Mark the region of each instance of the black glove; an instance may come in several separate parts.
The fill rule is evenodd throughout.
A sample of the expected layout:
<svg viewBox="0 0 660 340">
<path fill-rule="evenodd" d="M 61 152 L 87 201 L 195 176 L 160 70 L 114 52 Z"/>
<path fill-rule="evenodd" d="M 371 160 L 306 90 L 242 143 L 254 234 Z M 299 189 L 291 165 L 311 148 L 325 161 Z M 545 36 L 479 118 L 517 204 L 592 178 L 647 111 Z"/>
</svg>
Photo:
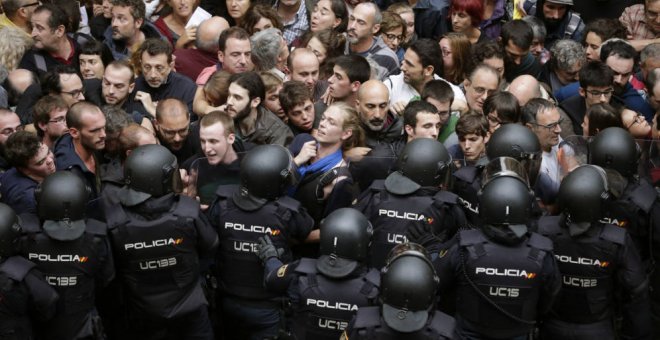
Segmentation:
<svg viewBox="0 0 660 340">
<path fill-rule="evenodd" d="M 267 260 L 273 257 L 278 258 L 284 253 L 284 249 L 275 247 L 268 235 L 258 238 L 257 253 L 258 257 L 261 259 L 262 263 L 266 263 Z"/>
<path fill-rule="evenodd" d="M 431 246 L 442 242 L 441 239 L 434 234 L 431 228 L 431 225 L 423 223 L 416 223 L 407 231 L 406 236 L 409 242 L 417 243 L 427 248 Z"/>
</svg>

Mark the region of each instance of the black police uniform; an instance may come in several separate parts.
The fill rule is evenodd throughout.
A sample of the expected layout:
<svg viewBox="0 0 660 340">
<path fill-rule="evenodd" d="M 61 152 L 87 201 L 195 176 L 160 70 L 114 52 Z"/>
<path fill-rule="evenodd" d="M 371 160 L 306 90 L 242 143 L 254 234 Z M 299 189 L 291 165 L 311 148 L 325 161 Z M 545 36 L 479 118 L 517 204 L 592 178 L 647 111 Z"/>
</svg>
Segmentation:
<svg viewBox="0 0 660 340">
<path fill-rule="evenodd" d="M 211 255 L 217 244 L 217 236 L 209 224 L 204 215 L 200 214 L 199 203 L 189 197 L 171 193 L 158 197 L 152 197 L 135 206 L 126 207 L 121 204 L 106 202 L 105 211 L 118 270 L 123 281 L 129 310 L 130 332 L 129 336 L 136 339 L 147 336 L 154 337 L 154 333 L 177 338 L 195 337 L 197 339 L 212 339 L 213 335 L 206 307 L 207 301 L 202 290 L 200 272 L 200 257 Z"/>
<path fill-rule="evenodd" d="M 441 280 L 440 292 L 446 291 L 450 286 L 455 286 L 457 299 L 456 308 L 457 332 L 463 337 L 479 339 L 484 338 L 492 338 L 499 339 L 523 337 L 533 328 L 536 318 L 548 310 L 561 284 L 558 269 L 552 254 L 552 241 L 536 233 L 530 233 L 517 244 L 505 245 L 497 243 L 489 238 L 480 230 L 465 230 L 459 232 L 449 248 L 440 251 L 434 265 Z"/>
<path fill-rule="evenodd" d="M 13 256 L 4 260 L 0 265 L 0 339 L 32 339 L 36 322 L 49 320 L 55 313 L 58 294 L 44 279 L 42 275 L 36 268 L 35 264 L 19 256 Z"/>
<path fill-rule="evenodd" d="M 216 200 L 209 211 L 211 221 L 217 229 L 220 239 L 220 246 L 217 254 L 216 265 L 225 318 L 228 326 L 224 328 L 231 338 L 242 338 L 250 336 L 255 339 L 276 335 L 280 320 L 279 313 L 281 301 L 277 300 L 278 295 L 268 291 L 263 287 L 264 277 L 262 264 L 255 254 L 258 238 L 265 235 L 269 236 L 276 247 L 284 249 L 282 256 L 284 263 L 292 260 L 289 242 L 293 240 L 302 243 L 310 233 L 314 224 L 312 219 L 298 201 L 285 196 L 273 201 L 269 201 L 250 210 L 244 210 L 235 203 L 233 196 L 240 188 L 236 185 L 218 186 Z"/>
<path fill-rule="evenodd" d="M 434 339 L 439 340 L 450 339 L 454 339 L 455 320 L 451 317 L 437 310 L 432 313 L 432 317 L 427 320 L 427 324 L 421 330 L 409 333 L 401 333 L 389 327 L 382 318 L 380 312 L 380 307 L 366 307 L 359 309 L 355 317 L 351 322 L 342 336 L 342 340 L 364 339 L 385 340 L 396 340 L 400 339 L 411 340 L 429 340 Z"/>
<path fill-rule="evenodd" d="M 336 279 L 327 277 L 317 270 L 317 259 L 303 258 L 290 264 L 283 265 L 279 259 L 271 258 L 266 262 L 265 271 L 265 285 L 268 290 L 282 294 L 287 292 L 292 304 L 293 311 L 292 320 L 292 332 L 296 339 L 312 339 L 323 340 L 338 339 L 341 334 L 357 311 L 362 308 L 376 305 L 379 290 L 380 274 L 377 270 L 360 266 L 346 277 Z"/>
<path fill-rule="evenodd" d="M 555 257 L 562 276 L 562 288 L 550 312 L 541 329 L 541 338 L 546 339 L 614 339 L 613 318 L 615 313 L 616 301 L 615 293 L 623 293 L 622 303 L 627 304 L 634 304 L 636 314 L 633 320 L 623 320 L 624 333 L 634 338 L 648 337 L 650 333 L 650 308 L 648 300 L 646 273 L 632 241 L 626 231 L 613 225 L 594 223 L 582 234 L 571 236 L 565 225 L 564 216 L 549 216 L 539 219 L 539 232 L 553 240 Z"/>
<path fill-rule="evenodd" d="M 60 339 L 67 340 L 102 336 L 102 330 L 95 306 L 95 295 L 98 288 L 104 287 L 114 278 L 115 274 L 113 259 L 106 235 L 107 231 L 106 225 L 98 221 L 89 219 L 85 221 L 85 231 L 80 238 L 70 241 L 61 241 L 50 237 L 47 232 L 41 230 L 41 225 L 37 216 L 24 213 L 21 217 L 23 229 L 26 234 L 23 244 L 22 255 L 36 264 L 38 268 L 44 275 L 46 280 L 58 293 L 60 297 L 58 301 L 56 316 L 37 330 L 42 336 L 49 339 Z"/>
<path fill-rule="evenodd" d="M 458 197 L 459 201 L 463 206 L 466 218 L 469 223 L 474 226 L 481 226 L 481 221 L 479 217 L 479 206 L 477 194 L 482 186 L 481 175 L 484 166 L 479 165 L 473 166 L 469 166 L 464 166 L 453 172 L 453 183 L 452 190 Z"/>
<path fill-rule="evenodd" d="M 408 195 L 398 195 L 391 192 L 383 180 L 378 180 L 373 182 L 369 190 L 364 192 L 354 208 L 362 212 L 370 221 L 374 227 L 374 233 L 370 250 L 370 266 L 380 269 L 384 266 L 389 252 L 395 245 L 407 242 L 406 232 L 417 224 L 426 224 L 431 231 L 443 242 L 448 240 L 455 234 L 459 227 L 465 224 L 465 218 L 456 195 L 450 192 L 430 187 L 423 187 Z"/>
</svg>

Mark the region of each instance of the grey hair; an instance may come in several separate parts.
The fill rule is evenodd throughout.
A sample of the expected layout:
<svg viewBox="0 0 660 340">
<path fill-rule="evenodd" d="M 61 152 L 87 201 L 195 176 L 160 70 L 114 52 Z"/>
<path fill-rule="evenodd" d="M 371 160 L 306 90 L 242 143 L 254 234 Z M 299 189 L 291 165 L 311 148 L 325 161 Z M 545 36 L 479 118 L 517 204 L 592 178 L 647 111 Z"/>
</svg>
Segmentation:
<svg viewBox="0 0 660 340">
<path fill-rule="evenodd" d="M 0 30 L 0 64 L 6 65 L 5 66 L 9 72 L 17 68 L 21 59 L 27 50 L 28 50 L 32 47 L 34 43 L 30 36 L 26 35 L 24 32 L 17 28 L 11 27 L 5 27 Z"/>
<path fill-rule="evenodd" d="M 553 61 L 551 65 L 553 70 L 562 69 L 570 69 L 578 63 L 583 64 L 586 60 L 586 54 L 584 48 L 576 41 L 568 39 L 563 39 L 555 42 L 550 50 Z"/>
<path fill-rule="evenodd" d="M 267 71 L 275 67 L 276 67 L 277 59 L 280 52 L 282 36 L 281 30 L 274 28 L 270 28 L 258 32 L 252 35 L 250 39 L 252 48 L 252 60 L 258 70 Z"/>
<path fill-rule="evenodd" d="M 382 21 L 382 13 L 380 9 L 375 3 L 371 2 L 364 2 L 359 4 L 359 5 L 364 6 L 368 6 L 372 8 L 374 12 L 374 25 L 376 24 L 380 24 Z"/>
<path fill-rule="evenodd" d="M 641 52 L 640 53 L 640 62 L 642 63 L 651 58 L 660 58 L 660 43 L 652 43 L 643 48 Z"/>
<path fill-rule="evenodd" d="M 529 24 L 532 29 L 534 38 L 542 40 L 546 40 L 545 39 L 547 35 L 547 30 L 544 23 L 543 23 L 541 19 L 535 16 L 529 15 L 524 17 L 523 16 L 522 20 Z"/>
</svg>

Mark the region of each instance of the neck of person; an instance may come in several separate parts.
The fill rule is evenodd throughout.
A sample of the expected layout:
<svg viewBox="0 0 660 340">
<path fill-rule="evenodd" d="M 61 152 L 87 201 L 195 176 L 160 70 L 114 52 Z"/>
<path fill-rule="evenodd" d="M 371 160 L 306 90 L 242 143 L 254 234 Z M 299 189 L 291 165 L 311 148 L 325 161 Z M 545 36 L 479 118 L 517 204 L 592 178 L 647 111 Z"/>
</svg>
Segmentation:
<svg viewBox="0 0 660 340">
<path fill-rule="evenodd" d="M 371 35 L 354 44 L 350 44 L 350 51 L 356 53 L 361 53 L 365 52 L 369 50 L 373 44 L 373 36 Z"/>
<path fill-rule="evenodd" d="M 290 6 L 285 4 L 281 2 L 278 5 L 277 10 L 278 14 L 282 15 L 283 18 L 285 22 L 291 21 L 300 8 L 302 4 L 301 0 L 295 4 Z"/>
<path fill-rule="evenodd" d="M 233 145 L 229 145 L 227 152 L 226 151 L 225 155 L 221 161 L 221 164 L 229 165 L 238 159 L 238 157 L 234 149 L 233 150 Z"/>
<path fill-rule="evenodd" d="M 66 60 L 71 54 L 72 50 L 72 46 L 69 40 L 68 36 L 65 35 L 58 44 L 58 47 L 55 54 L 59 57 Z"/>
<path fill-rule="evenodd" d="M 319 143 L 319 146 L 317 150 L 317 154 L 314 158 L 312 163 L 313 163 L 325 157 L 334 153 L 338 150 L 341 149 L 343 142 L 341 141 L 337 141 L 339 142 L 329 143 Z"/>
<path fill-rule="evenodd" d="M 239 128 L 240 128 L 243 136 L 246 136 L 251 134 L 255 129 L 256 122 L 258 114 L 258 110 L 259 106 L 256 106 L 258 107 L 252 109 L 250 113 L 246 117 L 241 120 L 239 124 Z"/>
<path fill-rule="evenodd" d="M 126 47 L 130 50 L 132 46 L 138 46 L 145 40 L 145 36 L 143 32 L 141 30 L 137 30 L 139 31 L 131 38 L 126 41 Z"/>
<path fill-rule="evenodd" d="M 96 166 L 93 150 L 89 150 L 83 146 L 80 140 L 74 140 L 74 149 L 76 153 L 83 162 L 92 173 L 96 173 L 95 164 Z"/>
<path fill-rule="evenodd" d="M 475 44 L 478 40 L 480 38 L 481 32 L 479 28 L 477 27 L 471 27 L 466 33 L 467 36 L 471 43 L 471 44 Z"/>
<path fill-rule="evenodd" d="M 54 145 L 57 138 L 54 139 L 49 136 L 45 134 L 42 138 L 41 141 L 41 142 L 49 148 L 49 150 L 53 150 Z"/>
<path fill-rule="evenodd" d="M 425 76 L 423 80 L 421 82 L 415 83 L 411 83 L 411 84 L 416 91 L 420 94 L 421 94 L 423 90 L 425 85 L 430 81 L 434 79 L 433 73 L 429 76 Z"/>
</svg>

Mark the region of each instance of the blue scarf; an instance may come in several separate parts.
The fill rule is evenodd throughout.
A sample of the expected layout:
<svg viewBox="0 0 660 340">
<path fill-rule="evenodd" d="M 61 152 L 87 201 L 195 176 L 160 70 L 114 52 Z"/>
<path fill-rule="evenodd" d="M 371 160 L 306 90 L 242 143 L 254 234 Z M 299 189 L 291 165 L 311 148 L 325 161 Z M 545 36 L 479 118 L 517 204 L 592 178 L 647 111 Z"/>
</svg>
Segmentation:
<svg viewBox="0 0 660 340">
<path fill-rule="evenodd" d="M 319 172 L 320 171 L 324 173 L 328 171 L 334 167 L 338 163 L 342 160 L 343 154 L 341 148 L 335 152 L 331 154 L 324 157 L 316 162 L 309 165 L 302 165 L 298 167 L 297 171 L 300 179 L 304 178 L 307 174 Z"/>
</svg>

